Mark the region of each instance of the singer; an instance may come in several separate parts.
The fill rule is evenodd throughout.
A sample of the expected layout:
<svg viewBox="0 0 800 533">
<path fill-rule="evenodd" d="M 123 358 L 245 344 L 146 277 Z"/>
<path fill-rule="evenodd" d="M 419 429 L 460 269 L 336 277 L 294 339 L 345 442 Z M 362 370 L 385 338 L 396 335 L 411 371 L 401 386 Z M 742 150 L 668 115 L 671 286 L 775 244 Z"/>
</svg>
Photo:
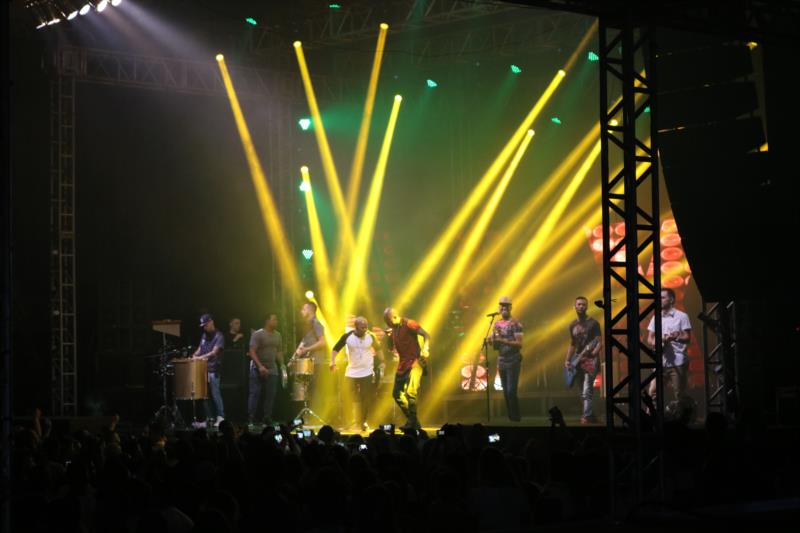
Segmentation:
<svg viewBox="0 0 800 533">
<path fill-rule="evenodd" d="M 498 352 L 498 367 L 509 420 L 516 422 L 521 421 L 517 391 L 522 359 L 521 353 L 523 333 L 523 325 L 511 315 L 512 302 L 509 296 L 502 296 L 499 301 L 499 313 L 502 318 L 495 323 L 492 336 L 492 345 Z"/>
</svg>

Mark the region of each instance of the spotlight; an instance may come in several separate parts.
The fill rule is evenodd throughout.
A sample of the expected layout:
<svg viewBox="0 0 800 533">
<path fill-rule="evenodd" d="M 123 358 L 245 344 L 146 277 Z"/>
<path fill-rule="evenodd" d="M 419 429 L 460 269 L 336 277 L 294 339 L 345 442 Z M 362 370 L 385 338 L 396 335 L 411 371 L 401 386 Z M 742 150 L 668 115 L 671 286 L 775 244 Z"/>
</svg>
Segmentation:
<svg viewBox="0 0 800 533">
<path fill-rule="evenodd" d="M 552 123 L 560 125 L 562 124 L 562 122 L 559 117 L 552 117 L 551 120 Z"/>
<path fill-rule="evenodd" d="M 215 56 L 215 57 L 218 62 L 220 62 L 224 60 L 224 58 L 223 54 L 219 53 Z"/>
<path fill-rule="evenodd" d="M 309 300 L 313 300 L 314 298 L 314 292 L 310 290 L 309 290 L 305 292 L 305 297 Z"/>
<path fill-rule="evenodd" d="M 302 181 L 299 187 L 301 191 L 306 192 L 311 190 L 311 188 L 310 183 L 306 181 Z"/>
<path fill-rule="evenodd" d="M 96 8 L 98 13 L 102 12 L 107 8 L 109 3 L 108 0 L 100 0 L 100 2 L 98 3 Z"/>
<path fill-rule="evenodd" d="M 434 88 L 438 86 L 438 83 L 435 81 L 431 79 L 427 79 L 426 82 L 427 86 L 430 88 Z"/>
<path fill-rule="evenodd" d="M 594 51 L 590 51 L 588 54 L 588 60 L 591 62 L 599 61 L 599 57 Z"/>
<path fill-rule="evenodd" d="M 301 41 L 294 41 L 293 46 L 296 48 L 300 48 L 302 45 Z"/>
<path fill-rule="evenodd" d="M 257 21 L 252 17 L 247 17 L 245 20 L 245 22 L 253 26 L 257 26 Z"/>
<path fill-rule="evenodd" d="M 394 99 L 396 100 L 394 101 L 401 102 L 402 100 L 402 96 L 398 94 L 399 95 L 395 95 Z"/>
<path fill-rule="evenodd" d="M 46 25 L 49 26 L 59 23 L 61 21 L 59 18 L 55 18 L 48 21 Z"/>
<path fill-rule="evenodd" d="M 305 117 L 298 120 L 299 125 L 303 131 L 307 131 L 310 127 L 313 121 L 309 118 Z"/>
<path fill-rule="evenodd" d="M 302 252 L 303 257 L 307 260 L 311 260 L 311 259 L 314 254 L 313 250 L 309 249 L 303 249 Z"/>
<path fill-rule="evenodd" d="M 522 71 L 522 69 L 518 66 L 514 64 L 513 63 L 510 67 L 511 72 L 515 74 L 520 74 Z"/>
<path fill-rule="evenodd" d="M 67 20 L 72 20 L 77 17 L 79 12 L 77 10 L 73 10 L 67 17 Z"/>
<path fill-rule="evenodd" d="M 387 23 L 381 23 L 380 26 L 380 28 L 384 30 L 388 30 L 389 27 Z"/>
<path fill-rule="evenodd" d="M 87 3 L 83 5 L 84 6 L 80 8 L 79 13 L 82 16 L 86 15 L 91 9 L 92 7 L 91 3 Z"/>
<path fill-rule="evenodd" d="M 122 0 L 111 0 L 111 4 L 114 8 L 115 7 L 119 6 L 122 2 Z"/>
</svg>

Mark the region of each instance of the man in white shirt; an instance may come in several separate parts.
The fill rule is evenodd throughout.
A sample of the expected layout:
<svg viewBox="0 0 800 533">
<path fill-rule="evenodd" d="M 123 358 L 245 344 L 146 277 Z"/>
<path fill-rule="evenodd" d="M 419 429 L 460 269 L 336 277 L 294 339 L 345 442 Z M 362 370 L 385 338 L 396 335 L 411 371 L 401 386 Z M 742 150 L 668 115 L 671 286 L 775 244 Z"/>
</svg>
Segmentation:
<svg viewBox="0 0 800 533">
<path fill-rule="evenodd" d="M 669 288 L 665 288 L 661 290 L 662 353 L 662 358 L 664 386 L 670 381 L 675 401 L 684 398 L 687 388 L 689 361 L 686 351 L 691 338 L 691 324 L 687 314 L 673 307 L 675 300 L 675 292 Z M 655 334 L 655 317 L 652 317 L 648 327 L 648 343 L 654 347 L 656 343 Z M 652 380 L 649 387 L 649 393 L 655 404 L 656 400 L 656 381 Z"/>
<path fill-rule="evenodd" d="M 364 431 L 370 430 L 367 421 L 369 405 L 373 400 L 375 392 L 373 381 L 374 367 L 378 344 L 376 337 L 368 328 L 368 323 L 365 317 L 356 317 L 354 324 L 355 328 L 343 335 L 332 349 L 330 369 L 335 371 L 335 362 L 338 352 L 346 347 L 346 352 L 347 365 L 345 373 L 345 377 L 351 388 L 353 397 L 355 401 L 356 414 L 352 429 Z M 360 404 L 360 411 L 357 409 Z"/>
</svg>

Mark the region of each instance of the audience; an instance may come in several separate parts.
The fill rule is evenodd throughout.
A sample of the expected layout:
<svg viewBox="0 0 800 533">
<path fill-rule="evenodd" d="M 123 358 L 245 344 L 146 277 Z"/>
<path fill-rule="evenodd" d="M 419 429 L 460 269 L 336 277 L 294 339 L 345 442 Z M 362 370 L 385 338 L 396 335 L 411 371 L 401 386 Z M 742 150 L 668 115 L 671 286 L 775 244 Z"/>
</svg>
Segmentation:
<svg viewBox="0 0 800 533">
<path fill-rule="evenodd" d="M 447 425 L 433 438 L 422 432 L 394 436 L 377 429 L 365 439 L 358 435 L 344 438 L 325 426 L 316 437 L 300 437 L 283 425 L 279 431 L 269 425 L 259 434 L 224 421 L 215 435 L 201 429 L 169 437 L 158 424 L 150 424 L 136 435 L 118 431 L 118 418 L 96 435 L 86 431 L 60 432 L 37 411 L 32 428 L 16 427 L 13 445 L 14 489 L 12 493 L 15 531 L 47 531 L 155 533 L 297 531 L 417 532 L 424 531 L 524 531 L 544 524 L 601 519 L 608 512 L 608 452 L 603 434 L 555 427 L 524 443 L 489 442 L 486 427 Z M 704 432 L 691 432 L 678 421 L 666 424 L 664 441 L 666 502 L 686 509 L 764 499 L 797 496 L 797 455 L 768 452 L 774 443 L 744 441 L 726 427 L 724 418 L 710 415 Z M 785 449 L 796 449 L 798 435 L 794 434 L 780 445 Z"/>
</svg>

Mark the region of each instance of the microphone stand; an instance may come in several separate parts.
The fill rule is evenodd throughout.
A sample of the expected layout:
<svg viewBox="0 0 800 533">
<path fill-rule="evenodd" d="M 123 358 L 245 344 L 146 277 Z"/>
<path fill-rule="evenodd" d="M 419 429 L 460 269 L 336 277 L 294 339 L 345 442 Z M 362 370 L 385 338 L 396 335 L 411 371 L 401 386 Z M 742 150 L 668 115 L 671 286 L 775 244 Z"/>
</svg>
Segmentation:
<svg viewBox="0 0 800 533">
<path fill-rule="evenodd" d="M 498 313 L 493 313 L 487 316 L 491 319 L 486 333 L 483 337 L 481 351 L 484 354 L 487 372 L 486 397 L 486 411 L 487 425 L 491 420 L 491 388 L 493 385 L 493 379 L 490 370 L 490 365 L 488 353 L 488 337 L 492 330 L 494 322 Z"/>
</svg>

